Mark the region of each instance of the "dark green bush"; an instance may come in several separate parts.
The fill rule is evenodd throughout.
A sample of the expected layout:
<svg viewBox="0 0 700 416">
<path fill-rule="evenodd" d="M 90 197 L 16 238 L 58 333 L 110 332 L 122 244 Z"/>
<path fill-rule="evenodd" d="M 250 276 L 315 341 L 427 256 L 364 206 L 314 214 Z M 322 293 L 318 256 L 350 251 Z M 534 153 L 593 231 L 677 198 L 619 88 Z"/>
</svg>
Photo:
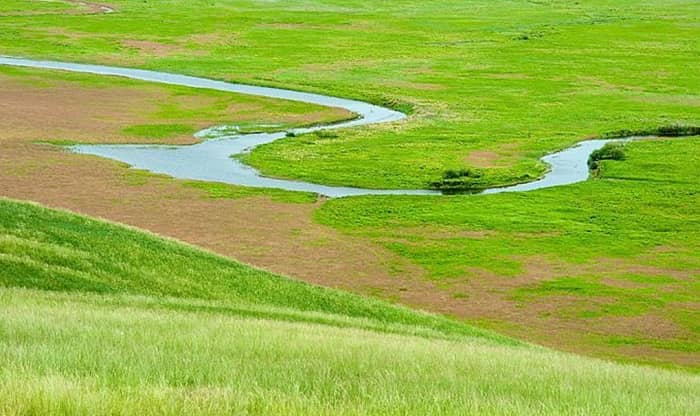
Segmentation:
<svg viewBox="0 0 700 416">
<path fill-rule="evenodd" d="M 597 170 L 599 167 L 599 161 L 604 160 L 624 160 L 625 157 L 624 144 L 622 143 L 611 142 L 606 144 L 601 148 L 591 153 L 588 160 L 588 165 L 589 169 L 593 170 Z"/>
<path fill-rule="evenodd" d="M 487 185 L 483 177 L 483 173 L 477 170 L 469 169 L 459 169 L 457 170 L 452 169 L 444 171 L 442 178 L 438 181 L 432 182 L 429 186 L 433 189 L 439 190 L 445 193 L 464 193 L 477 192 L 483 190 Z"/>
<path fill-rule="evenodd" d="M 657 134 L 660 136 L 676 137 L 681 136 L 691 136 L 700 135 L 700 127 L 694 126 L 674 125 L 659 128 Z"/>
<path fill-rule="evenodd" d="M 691 136 L 700 135 L 700 126 L 690 126 L 678 124 L 671 125 L 654 128 L 634 130 L 624 129 L 606 133 L 602 135 L 602 138 L 617 138 L 637 136 L 655 136 L 670 137 Z"/>
</svg>

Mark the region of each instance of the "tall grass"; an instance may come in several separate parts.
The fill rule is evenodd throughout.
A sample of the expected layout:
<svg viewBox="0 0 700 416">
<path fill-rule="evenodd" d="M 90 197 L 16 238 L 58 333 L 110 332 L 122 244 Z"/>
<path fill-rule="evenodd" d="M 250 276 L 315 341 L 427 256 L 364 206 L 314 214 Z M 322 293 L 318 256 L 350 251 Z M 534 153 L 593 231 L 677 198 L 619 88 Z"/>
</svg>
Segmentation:
<svg viewBox="0 0 700 416">
<path fill-rule="evenodd" d="M 430 188 L 441 191 L 448 194 L 451 193 L 464 193 L 477 192 L 483 190 L 488 186 L 488 182 L 484 181 L 484 176 L 481 171 L 473 169 L 449 169 L 444 172 L 441 179 L 430 183 Z"/>
<path fill-rule="evenodd" d="M 473 414 L 492 415 L 527 414 L 538 415 L 685 415 L 700 412 L 700 378 L 686 374 L 608 363 L 537 348 L 516 348 L 473 341 L 447 341 L 296 322 L 244 318 L 213 313 L 143 308 L 148 299 L 119 296 L 75 295 L 8 288 L 0 293 L 0 414 L 172 414 L 195 415 L 241 414 L 256 415 L 456 415 Z"/>
</svg>

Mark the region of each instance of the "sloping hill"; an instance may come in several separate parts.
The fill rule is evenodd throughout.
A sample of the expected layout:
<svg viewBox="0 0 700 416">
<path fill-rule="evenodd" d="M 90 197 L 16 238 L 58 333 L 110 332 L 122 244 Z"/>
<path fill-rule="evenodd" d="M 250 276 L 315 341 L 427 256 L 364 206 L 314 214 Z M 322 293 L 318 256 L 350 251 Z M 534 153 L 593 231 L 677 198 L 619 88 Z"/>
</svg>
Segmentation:
<svg viewBox="0 0 700 416">
<path fill-rule="evenodd" d="M 180 244 L 127 228 L 29 204 L 0 199 L 0 363 L 0 414 L 469 414 L 694 414 L 700 410 L 700 377 L 684 373 L 608 363 L 534 347 L 442 318 L 286 279 Z"/>
<path fill-rule="evenodd" d="M 235 310 L 237 314 L 299 315 L 293 319 L 316 320 L 331 322 L 353 318 L 386 330 L 423 331 L 446 337 L 476 336 L 500 343 L 516 344 L 516 341 L 433 315 L 425 314 L 339 291 L 327 289 L 281 277 L 183 244 L 130 228 L 29 204 L 0 199 L 0 286 L 29 288 L 56 291 L 142 295 L 162 299 L 188 299 L 200 301 L 216 301 L 220 308 Z"/>
</svg>

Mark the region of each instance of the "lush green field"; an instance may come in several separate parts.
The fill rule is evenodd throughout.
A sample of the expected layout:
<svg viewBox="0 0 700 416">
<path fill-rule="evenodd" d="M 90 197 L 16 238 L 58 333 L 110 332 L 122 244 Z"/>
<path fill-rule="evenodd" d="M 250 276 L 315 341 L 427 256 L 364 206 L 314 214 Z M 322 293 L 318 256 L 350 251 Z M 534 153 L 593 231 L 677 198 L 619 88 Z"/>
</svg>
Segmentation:
<svg viewBox="0 0 700 416">
<path fill-rule="evenodd" d="M 541 174 L 545 168 L 537 161 L 541 155 L 585 138 L 623 129 L 642 129 L 677 123 L 698 124 L 700 73 L 690 70 L 698 59 L 700 30 L 700 4 L 691 0 L 600 0 L 574 3 L 567 1 L 500 1 L 464 0 L 374 2 L 327 0 L 297 0 L 284 2 L 181 0 L 151 2 L 112 0 L 118 12 L 109 15 L 19 16 L 1 18 L 0 51 L 5 54 L 138 66 L 239 81 L 317 91 L 390 104 L 413 113 L 412 120 L 392 126 L 346 131 L 336 138 L 303 137 L 286 140 L 256 150 L 246 160 L 268 173 L 325 183 L 377 187 L 423 187 L 439 178 L 445 170 L 471 166 L 483 169 L 489 183 L 510 183 Z"/>
<path fill-rule="evenodd" d="M 529 336 L 541 331 L 540 340 L 556 338 L 558 320 L 581 325 L 582 330 L 558 334 L 563 347 L 573 348 L 587 345 L 594 351 L 618 358 L 637 355 L 638 360 L 660 363 L 672 362 L 674 352 L 686 356 L 685 365 L 696 368 L 700 365 L 700 310 L 696 307 L 700 294 L 700 185 L 700 139 L 693 137 L 637 142 L 625 145 L 625 159 L 621 161 L 602 161 L 599 178 L 575 185 L 525 193 L 431 198 L 401 197 L 344 198 L 328 202 L 316 213 L 319 221 L 374 240 L 420 265 L 427 271 L 425 278 L 439 283 L 447 293 L 466 302 L 483 302 L 484 289 L 474 285 L 480 282 L 498 298 L 491 300 L 493 309 L 503 306 L 497 301 L 512 301 L 514 309 L 534 314 L 529 325 L 523 322 L 514 326 L 507 309 L 498 309 L 490 313 L 473 313 L 472 318 L 484 318 L 483 325 Z M 611 329 L 608 323 L 627 322 L 627 335 L 620 335 L 621 327 Z M 645 347 L 646 356 L 628 351 L 626 347 Z M 675 330 L 664 333 L 658 327 L 668 325 Z M 655 319 L 656 325 L 649 325 L 648 317 Z"/>
<path fill-rule="evenodd" d="M 700 378 L 685 373 L 608 363 L 526 345 L 441 318 L 281 278 L 190 247 L 130 229 L 22 203 L 0 200 L 0 369 L 0 412 L 4 414 L 347 414 L 631 414 L 693 414 L 700 410 Z"/>
</svg>

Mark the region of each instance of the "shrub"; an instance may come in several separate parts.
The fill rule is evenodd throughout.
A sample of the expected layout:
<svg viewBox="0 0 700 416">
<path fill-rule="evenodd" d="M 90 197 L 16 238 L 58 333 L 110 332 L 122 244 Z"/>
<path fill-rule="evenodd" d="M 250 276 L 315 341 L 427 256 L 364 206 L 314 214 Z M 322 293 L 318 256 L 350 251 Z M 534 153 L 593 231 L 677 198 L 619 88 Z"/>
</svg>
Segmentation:
<svg viewBox="0 0 700 416">
<path fill-rule="evenodd" d="M 593 170 L 597 170 L 599 167 L 599 161 L 604 160 L 624 160 L 625 156 L 624 145 L 623 143 L 612 142 L 606 144 L 601 148 L 591 153 L 588 160 L 588 165 L 589 169 Z"/>
<path fill-rule="evenodd" d="M 656 136 L 669 137 L 692 136 L 700 135 L 700 126 L 692 126 L 677 124 L 673 124 L 671 125 L 654 128 L 634 130 L 624 129 L 606 133 L 602 135 L 602 138 L 618 138 L 636 136 Z"/>
<path fill-rule="evenodd" d="M 659 128 L 657 134 L 660 136 L 678 137 L 679 136 L 691 136 L 700 135 L 700 127 L 694 126 L 674 125 Z"/>
<path fill-rule="evenodd" d="M 483 173 L 477 170 L 469 169 L 459 169 L 457 170 L 451 169 L 445 171 L 439 181 L 432 182 L 429 186 L 433 189 L 439 190 L 445 193 L 468 193 L 481 191 L 486 187 L 486 183 L 484 182 Z"/>
</svg>

